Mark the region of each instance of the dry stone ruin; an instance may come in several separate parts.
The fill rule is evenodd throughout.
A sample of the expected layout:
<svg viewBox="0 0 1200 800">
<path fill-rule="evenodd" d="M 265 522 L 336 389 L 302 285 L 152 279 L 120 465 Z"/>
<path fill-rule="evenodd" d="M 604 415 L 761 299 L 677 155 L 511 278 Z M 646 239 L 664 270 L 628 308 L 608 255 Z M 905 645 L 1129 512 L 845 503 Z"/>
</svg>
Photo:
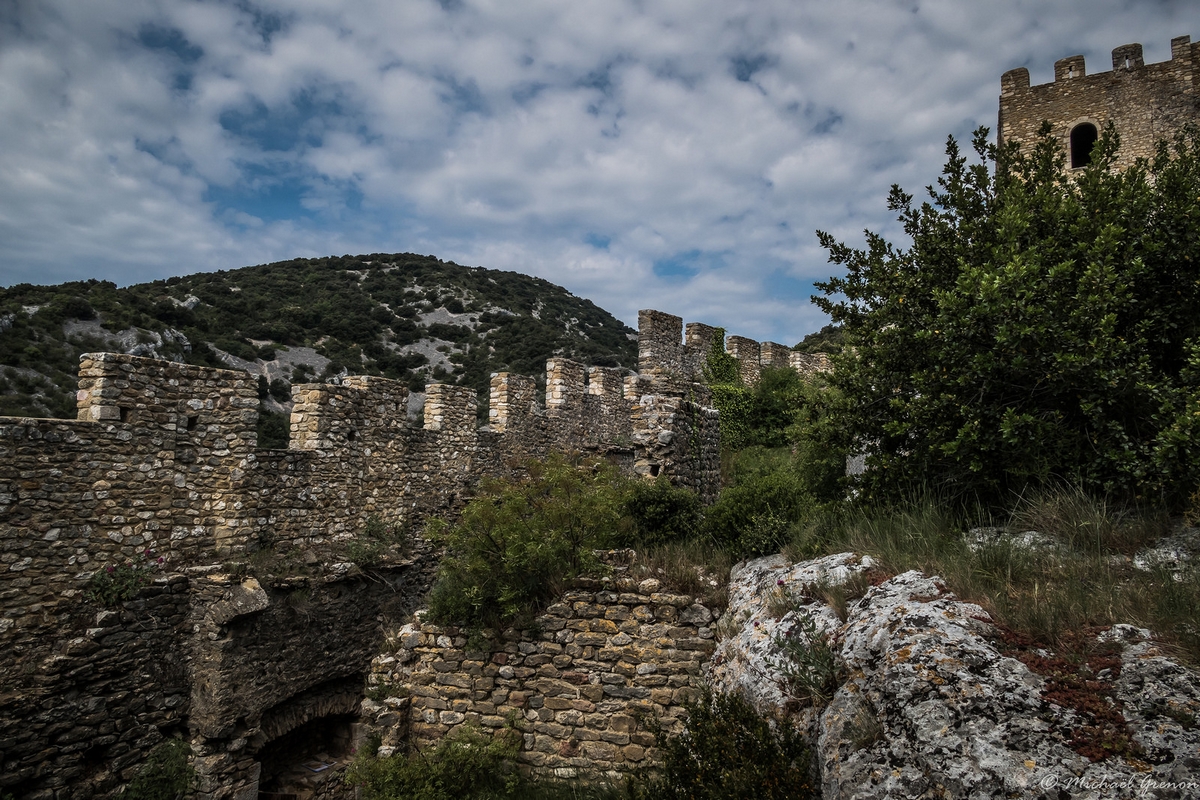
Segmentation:
<svg viewBox="0 0 1200 800">
<path fill-rule="evenodd" d="M 363 573 L 344 556 L 372 524 L 418 530 L 428 517 L 455 515 L 481 477 L 514 475 L 525 461 L 557 451 L 598 454 L 647 479 L 662 475 L 711 499 L 719 481 L 719 418 L 699 377 L 717 329 L 683 320 L 658 311 L 642 311 L 637 375 L 552 358 L 547 364 L 545 401 L 539 402 L 532 377 L 503 373 L 493 376 L 484 425 L 473 389 L 431 384 L 414 419 L 406 386 L 378 377 L 352 377 L 333 384 L 296 385 L 288 449 L 258 449 L 256 383 L 249 374 L 104 352 L 81 359 L 77 419 L 0 418 L 0 790 L 23 799 L 114 797 L 166 736 L 190 741 L 203 799 L 259 797 L 313 754 L 345 753 L 360 730 L 364 685 L 384 645 L 385 622 L 407 620 L 427 590 L 437 558 L 430 545 L 415 537 L 405 556 Z M 511 661 L 477 667 L 451 655 L 460 645 L 433 635 L 416 663 L 449 662 L 474 680 L 493 668 L 532 670 L 504 700 L 586 715 L 616 712 L 557 707 L 565 698 L 528 680 L 562 681 L 587 703 L 651 701 L 670 707 L 696 676 L 707 611 L 643 587 L 600 587 L 564 604 L 561 629 L 544 639 L 510 641 Z M 608 764 L 638 762 L 639 739 L 624 730 L 586 745 L 588 734 L 566 736 L 579 747 L 542 763 L 573 768 L 602 752 Z M 752 383 L 763 364 L 818 369 L 820 363 L 775 344 L 731 337 L 726 344 Z M 106 607 L 87 591 L 94 574 L 128 567 L 149 578 L 133 599 Z M 610 660 L 595 653 L 641 636 L 678 640 L 626 671 L 627 653 Z M 340 781 L 325 780 L 316 796 L 340 797 Z M 434 732 L 421 716 L 413 735 L 424 741 Z M 270 576 L 254 567 L 263 557 L 277 557 Z M 572 646 L 587 665 L 566 669 Z"/>
</svg>

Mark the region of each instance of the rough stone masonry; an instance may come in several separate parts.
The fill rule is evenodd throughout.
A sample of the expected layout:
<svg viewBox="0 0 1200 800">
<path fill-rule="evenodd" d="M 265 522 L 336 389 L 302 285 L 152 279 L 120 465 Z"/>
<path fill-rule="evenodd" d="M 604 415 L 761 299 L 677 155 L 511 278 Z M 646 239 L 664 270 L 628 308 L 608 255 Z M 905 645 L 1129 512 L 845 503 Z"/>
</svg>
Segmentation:
<svg viewBox="0 0 1200 800">
<path fill-rule="evenodd" d="M 77 420 L 0 418 L 0 791 L 36 799 L 114 797 L 164 736 L 184 736 L 191 744 L 204 798 L 256 798 L 264 753 L 315 720 L 353 715 L 387 622 L 415 610 L 436 564 L 436 553 L 420 542 L 405 559 L 365 573 L 339 561 L 373 521 L 416 529 L 429 515 L 454 515 L 481 477 L 512 475 L 526 459 L 573 451 L 602 455 L 637 475 L 665 477 L 711 498 L 719 486 L 719 419 L 697 378 L 716 329 L 683 321 L 661 312 L 643 311 L 638 375 L 553 358 L 547 365 L 547 398 L 539 404 L 532 378 L 504 373 L 493 376 L 486 425 L 478 425 L 475 392 L 460 386 L 427 386 L 423 418 L 409 422 L 407 387 L 385 379 L 353 376 L 339 385 L 294 385 L 290 443 L 283 451 L 256 447 L 257 387 L 249 374 L 109 353 L 88 354 L 81 361 Z M 86 594 L 93 574 L 111 567 L 143 569 L 151 582 L 129 600 L 107 609 Z M 732 341 L 751 380 L 763 363 L 780 364 L 784 347 Z M 255 556 L 303 564 L 297 574 L 256 572 Z M 232 560 L 250 575 L 225 568 Z"/>
</svg>

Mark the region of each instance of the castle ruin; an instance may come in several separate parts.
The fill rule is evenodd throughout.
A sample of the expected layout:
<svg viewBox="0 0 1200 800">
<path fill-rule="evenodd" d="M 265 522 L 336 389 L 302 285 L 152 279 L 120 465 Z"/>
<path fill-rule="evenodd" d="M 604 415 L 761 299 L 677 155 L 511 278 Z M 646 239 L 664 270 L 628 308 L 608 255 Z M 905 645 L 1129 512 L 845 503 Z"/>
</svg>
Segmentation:
<svg viewBox="0 0 1200 800">
<path fill-rule="evenodd" d="M 1112 50 L 1112 71 L 1088 75 L 1083 55 L 1070 56 L 1054 63 L 1054 82 L 1030 87 L 1029 69 L 1022 67 L 1003 73 L 999 101 L 998 144 L 1014 139 L 1028 145 L 1035 141 L 1043 121 L 1048 121 L 1067 156 L 1067 165 L 1074 170 L 1089 165 L 1092 147 L 1106 124 L 1112 123 L 1121 140 L 1116 167 L 1121 170 L 1140 158 L 1152 158 L 1158 141 L 1171 138 L 1183 127 L 1200 119 L 1200 43 L 1192 43 L 1188 35 L 1171 39 L 1171 60 L 1145 65 L 1141 44 L 1126 44 Z"/>
<path fill-rule="evenodd" d="M 575 451 L 611 459 L 629 473 L 672 481 L 711 499 L 719 489 L 719 418 L 700 376 L 718 329 L 693 323 L 656 311 L 642 311 L 640 322 L 638 375 L 556 359 L 548 361 L 544 403 L 539 403 L 533 378 L 501 372 L 492 378 L 485 425 L 478 424 L 476 392 L 454 385 L 428 385 L 420 412 L 410 419 L 408 388 L 376 376 L 294 386 L 289 447 L 278 451 L 256 447 L 257 386 L 250 374 L 110 353 L 81 357 L 77 420 L 0 418 L 0 791 L 38 800 L 116 796 L 163 737 L 180 736 L 190 742 L 204 800 L 257 798 L 261 781 L 282 769 L 301 739 L 346 742 L 357 721 L 367 675 L 381 648 L 385 621 L 404 621 L 427 592 L 438 554 L 420 538 L 403 559 L 365 573 L 339 557 L 372 522 L 417 529 L 432 516 L 454 516 L 481 478 L 516 475 L 525 461 Z M 731 336 L 724 346 L 740 360 L 743 378 L 753 383 L 763 365 L 821 369 L 820 358 Z M 93 574 L 126 564 L 144 564 L 154 579 L 132 599 L 107 609 L 86 593 Z M 255 553 L 295 559 L 295 577 L 254 575 Z"/>
</svg>

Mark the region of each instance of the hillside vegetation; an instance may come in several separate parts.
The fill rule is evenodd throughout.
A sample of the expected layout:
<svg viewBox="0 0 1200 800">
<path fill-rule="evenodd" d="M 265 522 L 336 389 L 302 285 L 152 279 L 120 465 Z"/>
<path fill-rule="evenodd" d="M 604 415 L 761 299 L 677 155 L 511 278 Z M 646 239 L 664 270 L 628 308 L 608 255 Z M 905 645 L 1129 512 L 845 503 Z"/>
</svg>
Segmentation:
<svg viewBox="0 0 1200 800">
<path fill-rule="evenodd" d="M 416 391 L 429 382 L 459 383 L 477 388 L 485 398 L 490 373 L 507 370 L 544 379 L 544 360 L 558 354 L 592 365 L 634 367 L 637 359 L 633 331 L 604 310 L 544 280 L 510 272 L 465 267 L 428 256 L 408 254 L 375 254 L 285 261 L 233 270 L 178 277 L 120 288 L 111 282 L 94 280 L 50 286 L 20 284 L 0 291 L 0 415 L 72 417 L 79 353 L 106 350 L 169 358 L 189 363 L 248 369 L 262 376 L 261 389 L 268 410 L 281 411 L 292 382 L 322 380 L 341 374 L 381 375 L 406 382 Z"/>
</svg>

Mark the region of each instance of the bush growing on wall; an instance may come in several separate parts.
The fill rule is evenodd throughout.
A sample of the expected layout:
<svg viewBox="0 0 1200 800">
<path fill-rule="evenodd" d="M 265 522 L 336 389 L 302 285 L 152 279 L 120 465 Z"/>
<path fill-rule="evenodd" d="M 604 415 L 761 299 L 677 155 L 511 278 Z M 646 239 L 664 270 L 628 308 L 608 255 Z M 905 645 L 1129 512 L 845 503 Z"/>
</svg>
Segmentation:
<svg viewBox="0 0 1200 800">
<path fill-rule="evenodd" d="M 803 800 L 819 796 L 808 781 L 809 750 L 802 734 L 784 719 L 773 725 L 764 718 L 738 693 L 707 695 L 685 706 L 688 714 L 686 735 L 672 737 L 660 730 L 657 734 L 657 743 L 662 754 L 663 764 L 657 777 L 634 785 L 632 793 L 639 800 L 743 800 L 748 797 L 769 800 Z"/>
<path fill-rule="evenodd" d="M 181 800 L 192 786 L 195 778 L 195 771 L 188 761 L 191 749 L 187 742 L 173 738 L 162 742 L 154 748 L 121 797 L 130 800 Z"/>
<path fill-rule="evenodd" d="M 436 623 L 465 626 L 499 626 L 533 610 L 561 589 L 563 582 L 600 566 L 592 551 L 613 544 L 618 538 L 622 506 L 627 484 L 614 466 L 603 460 L 580 464 L 561 456 L 552 456 L 544 462 L 529 462 L 527 478 L 513 483 L 495 482 L 484 486 L 478 496 L 465 508 L 459 525 L 435 527 L 430 532 L 447 547 L 429 600 L 431 617 Z"/>
<path fill-rule="evenodd" d="M 1200 482 L 1200 320 L 1195 313 L 1200 294 L 1196 259 L 1200 249 L 1200 136 L 1195 129 L 1160 147 L 1155 157 L 1121 172 L 1112 171 L 1118 140 L 1111 128 L 1097 141 L 1089 168 L 1068 173 L 1059 143 L 1046 127 L 1030 153 L 1020 154 L 1015 142 L 998 151 L 981 128 L 973 140 L 980 162 L 969 165 L 952 138 L 947 147 L 948 161 L 929 202 L 914 206 L 912 197 L 894 186 L 889 199 L 913 244 L 902 250 L 868 231 L 866 249 L 853 249 L 820 232 L 819 239 L 846 273 L 817 285 L 826 295 L 813 300 L 843 326 L 850 348 L 834 358 L 833 384 L 845 394 L 847 406 L 838 417 L 845 441 L 865 451 L 868 467 L 860 485 L 864 497 L 897 497 L 920 483 L 1002 500 L 1030 485 L 1066 482 L 1131 499 L 1177 501 Z"/>
</svg>

